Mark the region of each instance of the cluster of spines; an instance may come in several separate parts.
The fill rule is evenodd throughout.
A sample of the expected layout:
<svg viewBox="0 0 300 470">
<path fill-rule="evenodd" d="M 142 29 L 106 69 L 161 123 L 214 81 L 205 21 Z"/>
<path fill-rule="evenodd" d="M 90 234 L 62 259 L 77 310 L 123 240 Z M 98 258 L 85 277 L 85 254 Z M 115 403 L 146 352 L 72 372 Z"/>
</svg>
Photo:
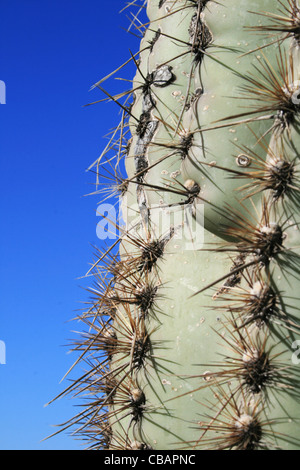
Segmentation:
<svg viewBox="0 0 300 470">
<path fill-rule="evenodd" d="M 291 128 L 299 118 L 299 100 L 294 101 L 292 97 L 299 94 L 299 70 L 295 71 L 292 53 L 283 54 L 280 44 L 288 38 L 292 39 L 291 48 L 299 46 L 300 9 L 297 0 L 289 0 L 287 7 L 280 1 L 286 15 L 264 13 L 273 23 L 252 29 L 262 32 L 275 31 L 281 35 L 271 42 L 279 45 L 278 60 L 278 73 L 264 59 L 261 69 L 256 69 L 264 79 L 248 77 L 249 84 L 242 88 L 247 98 L 252 99 L 254 95 L 260 104 L 252 111 L 243 113 L 230 119 L 256 114 L 269 116 L 273 123 L 269 130 L 271 143 L 270 147 L 263 142 L 265 135 L 258 137 L 258 144 L 265 149 L 267 160 L 263 160 L 251 150 L 243 148 L 240 157 L 242 166 L 252 165 L 250 171 L 242 172 L 229 170 L 235 178 L 247 178 L 247 183 L 238 190 L 245 199 L 257 193 L 262 193 L 261 208 L 247 218 L 240 211 L 228 210 L 228 225 L 225 230 L 233 241 L 215 249 L 239 254 L 234 260 L 232 270 L 220 280 L 225 281 L 213 297 L 224 302 L 217 310 L 227 313 L 226 320 L 221 333 L 217 333 L 231 355 L 224 355 L 224 361 L 218 364 L 211 364 L 212 371 L 205 372 L 202 376 L 217 402 L 208 406 L 215 411 L 208 422 L 200 421 L 201 437 L 192 444 L 198 448 L 209 448 L 243 450 L 270 449 L 276 448 L 276 433 L 271 429 L 275 422 L 263 419 L 268 407 L 268 392 L 272 387 L 284 391 L 296 390 L 297 382 L 295 376 L 289 374 L 289 366 L 279 360 L 280 354 L 274 354 L 268 344 L 269 338 L 276 334 L 283 343 L 292 333 L 299 333 L 300 325 L 291 314 L 286 314 L 282 294 L 278 289 L 272 275 L 274 264 L 280 265 L 285 255 L 291 256 L 284 244 L 285 234 L 296 214 L 291 213 L 286 207 L 291 201 L 299 205 L 299 182 L 296 169 L 299 151 L 294 149 L 294 158 L 290 159 L 285 152 L 286 136 L 290 137 Z M 298 230 L 298 220 L 293 225 Z M 278 333 L 278 327 L 283 329 L 283 333 Z"/>
<path fill-rule="evenodd" d="M 90 330 L 74 348 L 81 352 L 79 360 L 87 362 L 89 371 L 64 391 L 94 397 L 86 408 L 62 428 L 77 426 L 77 431 L 91 441 L 91 448 L 149 449 L 142 432 L 143 413 L 147 413 L 147 395 L 139 386 L 139 372 L 145 373 L 145 365 L 157 366 L 152 355 L 150 319 L 155 315 L 155 302 L 161 289 L 159 274 L 155 268 L 175 230 L 171 227 L 169 233 L 157 238 L 151 234 L 151 214 L 147 201 L 148 190 L 179 195 L 179 204 L 192 206 L 195 200 L 200 197 L 200 185 L 191 179 L 173 186 L 147 183 L 147 171 L 174 156 L 180 160 L 191 159 L 194 134 L 211 130 L 198 128 L 190 132 L 182 126 L 183 115 L 203 93 L 202 87 L 192 90 L 190 78 L 185 98 L 172 124 L 153 117 L 156 109 L 155 87 L 164 88 L 177 81 L 172 66 L 172 58 L 144 76 L 136 54 L 132 57 L 142 83 L 129 92 L 113 97 L 106 92 L 107 96 L 121 106 L 122 118 L 102 156 L 96 163 L 98 182 L 104 177 L 104 189 L 108 180 L 122 197 L 135 186 L 144 237 L 135 236 L 129 231 L 122 232 L 119 241 L 121 259 L 111 255 L 111 249 L 99 256 L 93 267 L 96 284 L 91 308 L 80 317 Z M 292 387 L 277 356 L 267 349 L 269 328 L 276 323 L 297 331 L 298 323 L 285 315 L 279 300 L 280 295 L 271 282 L 272 265 L 284 252 L 284 220 L 274 224 L 270 218 L 277 214 L 276 207 L 290 199 L 298 201 L 297 154 L 292 161 L 285 153 L 283 141 L 299 112 L 299 107 L 291 99 L 296 90 L 290 79 L 294 62 L 279 49 L 278 64 L 279 71 L 276 75 L 267 60 L 263 59 L 257 77 L 248 76 L 241 95 L 256 99 L 260 103 L 257 107 L 239 115 L 227 116 L 221 126 L 229 126 L 247 123 L 263 118 L 272 121 L 268 132 L 280 143 L 272 150 L 264 140 L 267 135 L 257 137 L 260 147 L 269 154 L 267 162 L 246 146 L 239 151 L 237 163 L 243 170 L 228 170 L 229 177 L 246 179 L 246 184 L 239 189 L 241 198 L 250 198 L 255 194 L 263 194 L 262 213 L 255 220 L 248 220 L 236 210 L 228 209 L 228 223 L 222 234 L 234 241 L 213 249 L 235 254 L 232 270 L 205 290 L 224 281 L 214 297 L 226 305 L 218 308 L 229 312 L 224 328 L 229 333 L 230 341 L 219 335 L 231 348 L 232 356 L 227 356 L 221 371 L 212 371 L 205 385 L 212 387 L 216 402 L 213 406 L 216 411 L 207 422 L 201 422 L 199 439 L 189 443 L 192 447 L 253 450 L 272 446 L 271 422 L 262 417 L 268 387 Z M 193 8 L 189 31 L 190 42 L 180 44 L 187 48 L 181 55 L 192 54 L 191 76 L 202 63 L 213 36 L 201 16 L 210 1 L 189 1 L 183 6 L 175 0 L 167 12 L 170 16 L 181 10 Z M 285 15 L 268 14 L 271 24 L 257 28 L 259 31 L 280 33 L 279 37 L 270 39 L 270 43 L 282 44 L 288 38 L 299 43 L 299 8 L 296 0 L 288 0 L 288 7 L 283 5 Z M 134 176 L 127 178 L 118 170 L 121 160 L 129 154 L 134 157 Z M 170 134 L 175 132 L 175 137 L 167 143 L 153 139 L 157 128 L 162 123 Z M 166 155 L 153 163 L 148 160 L 147 153 L 149 147 L 166 149 Z M 136 91 L 142 101 L 141 114 L 137 117 L 132 114 L 132 106 L 127 103 L 128 98 L 136 99 Z M 157 29 L 147 47 L 152 52 L 162 32 Z M 129 120 L 135 123 L 135 135 L 128 139 Z M 109 166 L 108 176 L 101 173 L 104 156 Z M 124 433 L 111 431 L 116 421 Z M 117 153 L 113 160 L 105 157 L 109 150 Z M 208 436 L 210 432 L 220 435 L 217 440 Z M 158 6 L 160 10 L 168 2 L 160 1 Z M 129 416 L 129 426 L 125 428 L 123 424 Z M 101 80 L 96 86 L 103 91 Z M 119 101 L 125 97 L 125 105 Z M 132 252 L 128 252 L 128 246 L 132 246 Z M 131 428 L 133 438 L 128 437 Z M 117 162 L 113 168 L 111 161 Z"/>
<path fill-rule="evenodd" d="M 121 260 L 107 252 L 97 255 L 102 261 L 101 265 L 94 263 L 92 273 L 95 279 L 95 286 L 89 289 L 92 294 L 91 307 L 78 317 L 87 328 L 87 332 L 81 333 L 81 338 L 74 342 L 73 350 L 80 354 L 72 368 L 80 362 L 87 365 L 87 372 L 69 386 L 59 397 L 69 393 L 83 396 L 88 404 L 83 411 L 61 426 L 60 431 L 76 427 L 72 434 L 79 434 L 89 441 L 91 449 L 121 448 L 126 449 L 150 449 L 149 445 L 141 439 L 141 426 L 143 415 L 147 410 L 145 393 L 139 386 L 139 372 L 145 373 L 146 368 L 157 367 L 152 353 L 151 330 L 150 319 L 156 316 L 155 302 L 159 296 L 160 281 L 155 271 L 156 261 L 162 256 L 168 239 L 144 241 L 129 234 L 131 243 L 136 249 Z M 113 439 L 112 426 L 117 422 L 122 427 L 123 435 Z M 130 421 L 127 430 L 122 421 L 129 417 Z M 133 438 L 129 438 L 129 430 L 132 430 Z M 122 440 L 122 447 L 118 446 Z"/>
<path fill-rule="evenodd" d="M 130 185 L 135 185 L 139 209 L 141 216 L 144 237 L 135 235 L 129 230 L 123 231 L 118 243 L 123 256 L 119 259 L 111 254 L 111 247 L 104 253 L 97 253 L 97 260 L 87 274 L 96 277 L 96 287 L 90 290 L 94 295 L 91 308 L 79 318 L 89 327 L 89 332 L 83 335 L 83 339 L 75 343 L 74 349 L 81 352 L 78 361 L 86 361 L 90 370 L 71 385 L 64 393 L 83 393 L 87 396 L 95 397 L 80 415 L 76 416 L 63 426 L 64 429 L 78 426 L 74 433 L 79 433 L 91 443 L 90 448 L 131 449 L 150 449 L 150 445 L 145 442 L 141 427 L 143 415 L 147 410 L 147 396 L 139 387 L 139 372 L 145 374 L 146 366 L 153 365 L 150 323 L 149 318 L 156 317 L 155 302 L 159 294 L 160 281 L 156 267 L 156 262 L 163 257 L 165 247 L 174 235 L 175 228 L 171 227 L 166 233 L 157 238 L 151 232 L 151 226 L 145 198 L 145 189 L 156 190 L 155 185 L 148 185 L 145 179 L 149 166 L 146 155 L 146 151 L 159 124 L 159 120 L 153 120 L 150 112 L 156 107 L 154 87 L 162 88 L 171 84 L 176 78 L 170 65 L 164 63 L 145 77 L 139 67 L 139 62 L 132 56 L 143 83 L 119 96 L 111 97 L 101 86 L 101 82 L 95 85 L 122 108 L 122 119 L 104 152 L 96 163 L 97 185 L 101 188 L 93 193 L 106 194 L 107 200 L 116 193 L 123 197 L 129 189 Z M 188 181 L 168 190 L 184 199 L 182 204 L 191 204 L 199 191 L 195 182 Z M 184 159 L 191 145 L 192 136 L 182 135 L 178 144 L 167 144 L 167 151 Z M 119 169 L 123 151 L 125 156 L 130 150 L 134 157 L 135 174 L 133 178 L 125 178 Z M 125 97 L 126 102 L 131 95 L 135 103 L 137 90 L 142 94 L 142 111 L 138 119 L 131 113 L 132 105 L 125 109 L 125 105 L 120 103 L 119 99 Z M 126 143 L 126 119 L 131 119 L 135 124 L 135 140 L 131 137 Z M 148 47 L 152 51 L 160 33 L 158 29 Z M 110 160 L 106 155 L 109 151 L 118 149 L 116 159 Z M 112 432 L 112 428 L 117 421 L 120 430 Z M 127 429 L 122 421 L 130 417 Z M 156 189 L 167 191 L 167 188 L 160 186 Z M 128 437 L 131 429 L 133 438 Z M 133 250 L 128 252 L 128 245 Z M 114 171 L 112 160 L 115 164 Z"/>
</svg>

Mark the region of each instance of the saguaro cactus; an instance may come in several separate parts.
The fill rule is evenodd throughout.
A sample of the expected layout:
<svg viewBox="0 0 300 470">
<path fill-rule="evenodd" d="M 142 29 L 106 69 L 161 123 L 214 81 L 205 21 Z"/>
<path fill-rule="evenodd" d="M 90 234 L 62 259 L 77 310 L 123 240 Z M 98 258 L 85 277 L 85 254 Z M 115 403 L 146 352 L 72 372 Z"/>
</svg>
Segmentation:
<svg viewBox="0 0 300 470">
<path fill-rule="evenodd" d="M 299 171 L 300 51 L 300 8 L 297 0 L 149 0 L 145 2 L 149 24 L 136 26 L 143 34 L 139 52 L 130 58 L 137 65 L 132 89 L 116 96 L 109 95 L 104 88 L 105 78 L 94 85 L 122 108 L 122 119 L 99 160 L 95 163 L 100 193 L 108 188 L 119 191 L 123 221 L 116 221 L 121 236 L 104 252 L 100 252 L 90 271 L 94 273 L 96 285 L 91 306 L 80 318 L 90 328 L 76 346 L 81 353 L 77 362 L 84 361 L 89 365 L 86 373 L 63 393 L 82 393 L 88 404 L 64 427 L 75 426 L 75 431 L 90 440 L 90 447 L 101 449 L 216 449 L 243 450 L 300 448 L 299 368 L 297 357 L 299 334 L 300 224 Z"/>
</svg>

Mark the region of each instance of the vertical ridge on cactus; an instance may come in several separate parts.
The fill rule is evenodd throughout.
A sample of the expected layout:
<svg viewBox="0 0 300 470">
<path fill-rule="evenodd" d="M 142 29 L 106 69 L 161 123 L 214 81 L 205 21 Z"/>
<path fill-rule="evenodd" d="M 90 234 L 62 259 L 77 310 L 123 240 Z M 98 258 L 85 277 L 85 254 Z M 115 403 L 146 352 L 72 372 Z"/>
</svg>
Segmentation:
<svg viewBox="0 0 300 470">
<path fill-rule="evenodd" d="M 95 193 L 107 195 L 117 192 L 121 209 L 120 220 L 111 221 L 121 234 L 104 253 L 99 251 L 90 271 L 96 283 L 90 307 L 79 317 L 89 330 L 73 347 L 81 353 L 75 365 L 83 362 L 88 370 L 59 396 L 71 393 L 85 397 L 86 407 L 62 427 L 87 440 L 91 449 L 129 450 L 208 449 L 231 450 L 300 449 L 299 368 L 294 346 L 300 345 L 299 298 L 300 265 L 299 126 L 300 100 L 300 8 L 298 0 L 266 0 L 258 1 L 144 0 L 148 19 L 145 24 L 134 15 L 133 24 L 143 36 L 139 51 L 128 59 L 137 67 L 131 90 L 114 96 L 103 89 L 112 72 L 93 86 L 119 106 L 122 117 L 102 155 L 91 167 L 97 176 Z M 142 6 L 133 1 L 129 4 L 141 11 Z"/>
</svg>

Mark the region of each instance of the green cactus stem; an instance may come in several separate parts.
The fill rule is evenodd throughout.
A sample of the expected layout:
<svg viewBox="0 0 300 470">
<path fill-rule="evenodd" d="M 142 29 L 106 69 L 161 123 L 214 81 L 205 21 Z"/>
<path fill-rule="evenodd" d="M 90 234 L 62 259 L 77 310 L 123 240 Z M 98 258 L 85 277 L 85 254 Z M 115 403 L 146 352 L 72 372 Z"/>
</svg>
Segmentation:
<svg viewBox="0 0 300 470">
<path fill-rule="evenodd" d="M 91 307 L 80 319 L 90 330 L 78 343 L 79 359 L 88 365 L 87 372 L 63 393 L 83 394 L 89 404 L 62 428 L 72 427 L 89 442 L 90 448 L 139 450 L 200 449 L 241 450 L 278 449 L 291 450 L 300 448 L 299 367 L 296 354 L 300 331 L 299 307 L 300 255 L 299 113 L 300 109 L 300 8 L 297 0 L 228 0 L 221 2 L 210 0 L 149 0 L 145 2 L 148 21 L 140 30 L 144 30 L 139 53 L 130 57 L 136 68 L 132 89 L 119 96 L 108 95 L 102 85 L 112 74 L 95 85 L 122 108 L 122 118 L 110 142 L 116 151 L 112 159 L 108 145 L 95 165 L 99 186 L 103 183 L 102 173 L 107 167 L 120 198 L 121 216 L 115 223 L 121 234 L 107 251 L 100 252 L 91 270 L 97 286 Z"/>
</svg>

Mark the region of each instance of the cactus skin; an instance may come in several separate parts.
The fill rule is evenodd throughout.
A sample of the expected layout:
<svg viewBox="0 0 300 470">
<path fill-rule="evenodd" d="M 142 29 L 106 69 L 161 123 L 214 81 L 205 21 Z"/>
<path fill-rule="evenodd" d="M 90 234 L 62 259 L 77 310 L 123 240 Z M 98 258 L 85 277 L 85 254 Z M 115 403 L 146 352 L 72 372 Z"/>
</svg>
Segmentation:
<svg viewBox="0 0 300 470">
<path fill-rule="evenodd" d="M 99 288 L 91 307 L 80 319 L 91 328 L 78 347 L 89 366 L 88 372 L 65 391 L 91 396 L 89 406 L 64 427 L 75 426 L 95 449 L 220 449 L 225 450 L 300 449 L 299 367 L 292 358 L 299 335 L 300 238 L 299 233 L 299 159 L 300 9 L 297 0 L 198 1 L 184 0 L 147 0 L 149 26 L 142 39 L 132 93 L 133 103 L 118 127 L 121 144 L 125 144 L 122 128 L 127 122 L 131 137 L 126 146 L 125 162 L 127 175 L 122 182 L 121 201 L 126 227 L 118 241 L 118 256 L 111 250 L 100 254 L 93 271 Z M 102 162 L 95 163 L 100 179 Z M 117 153 L 116 169 L 123 153 Z"/>
</svg>

